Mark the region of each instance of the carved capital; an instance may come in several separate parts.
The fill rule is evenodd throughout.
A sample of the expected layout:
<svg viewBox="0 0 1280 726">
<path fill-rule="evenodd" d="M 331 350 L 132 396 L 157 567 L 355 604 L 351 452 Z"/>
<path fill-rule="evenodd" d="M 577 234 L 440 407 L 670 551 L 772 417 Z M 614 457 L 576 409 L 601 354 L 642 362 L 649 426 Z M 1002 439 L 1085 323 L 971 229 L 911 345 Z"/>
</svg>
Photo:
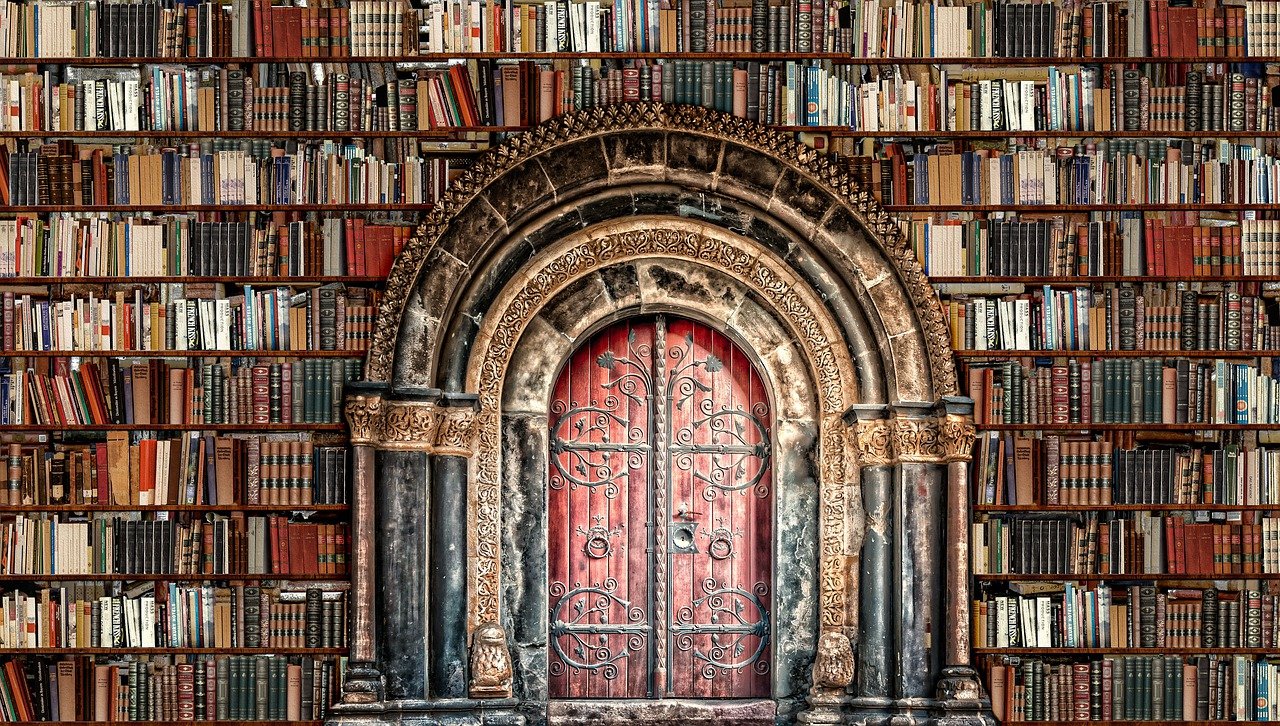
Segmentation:
<svg viewBox="0 0 1280 726">
<path fill-rule="evenodd" d="M 437 409 L 439 423 L 435 439 L 435 451 L 437 455 L 465 457 L 469 458 L 475 454 L 477 448 L 480 430 L 478 412 L 472 407 L 441 407 Z"/>
<path fill-rule="evenodd" d="M 892 421 L 886 419 L 858 420 L 855 426 L 855 441 L 859 459 L 862 466 L 891 466 L 895 460 L 892 435 Z"/>
<path fill-rule="evenodd" d="M 375 439 L 384 401 L 379 395 L 352 394 L 347 396 L 345 407 L 345 413 L 350 433 L 350 440 L 353 445 L 370 445 L 376 443 Z"/>
<path fill-rule="evenodd" d="M 470 657 L 470 669 L 471 673 L 470 694 L 473 698 L 481 699 L 496 698 L 509 698 L 512 694 L 512 665 L 505 632 L 499 624 L 490 621 L 480 624 L 474 632 Z"/>
<path fill-rule="evenodd" d="M 384 449 L 433 451 L 440 421 L 438 409 L 434 402 L 421 402 L 389 401 L 384 403 L 377 428 L 377 445 Z"/>
<path fill-rule="evenodd" d="M 894 418 L 892 422 L 892 435 L 894 451 L 899 462 L 935 463 L 944 460 L 940 439 L 940 428 L 938 420 L 934 418 Z"/>
<path fill-rule="evenodd" d="M 939 437 L 942 454 L 944 461 L 949 462 L 970 460 L 972 456 L 973 445 L 976 438 L 976 429 L 972 421 L 967 417 L 949 414 L 939 420 Z"/>
</svg>

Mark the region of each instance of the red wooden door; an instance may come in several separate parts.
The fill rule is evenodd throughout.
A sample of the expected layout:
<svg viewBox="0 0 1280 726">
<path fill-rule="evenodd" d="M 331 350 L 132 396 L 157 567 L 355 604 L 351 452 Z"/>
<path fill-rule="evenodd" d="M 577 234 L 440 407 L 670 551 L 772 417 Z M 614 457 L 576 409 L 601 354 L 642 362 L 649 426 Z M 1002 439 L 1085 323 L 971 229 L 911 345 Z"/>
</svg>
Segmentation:
<svg viewBox="0 0 1280 726">
<path fill-rule="evenodd" d="M 770 411 L 764 384 L 743 352 L 721 333 L 693 321 L 661 318 L 627 321 L 606 329 L 576 351 L 558 378 L 551 407 L 548 509 L 549 535 L 549 672 L 551 697 L 594 698 L 690 697 L 734 698 L 768 695 L 770 672 L 773 493 L 772 489 Z"/>
</svg>

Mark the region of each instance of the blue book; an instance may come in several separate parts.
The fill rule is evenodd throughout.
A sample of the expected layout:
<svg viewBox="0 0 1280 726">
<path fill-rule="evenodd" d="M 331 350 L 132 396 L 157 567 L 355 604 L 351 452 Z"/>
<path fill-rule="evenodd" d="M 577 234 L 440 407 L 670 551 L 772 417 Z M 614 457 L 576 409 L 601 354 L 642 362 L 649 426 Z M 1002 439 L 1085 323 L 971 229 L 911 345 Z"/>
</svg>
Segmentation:
<svg viewBox="0 0 1280 726">
<path fill-rule="evenodd" d="M 815 64 L 808 68 L 806 76 L 806 125 L 816 126 L 820 124 L 820 112 L 821 82 L 824 74 L 819 66 Z"/>
</svg>

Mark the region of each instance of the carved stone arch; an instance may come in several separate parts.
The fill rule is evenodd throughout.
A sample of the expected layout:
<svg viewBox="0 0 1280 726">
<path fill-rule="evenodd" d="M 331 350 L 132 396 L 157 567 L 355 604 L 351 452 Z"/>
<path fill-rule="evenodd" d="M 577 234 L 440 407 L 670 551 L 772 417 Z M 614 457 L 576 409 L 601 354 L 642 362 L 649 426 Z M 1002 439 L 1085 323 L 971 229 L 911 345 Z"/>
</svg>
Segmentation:
<svg viewBox="0 0 1280 726">
<path fill-rule="evenodd" d="M 538 630 L 519 624 L 538 610 L 522 594 L 530 553 L 502 523 L 526 515 L 536 431 L 516 426 L 516 413 L 537 417 L 539 374 L 603 316 L 672 309 L 709 319 L 763 358 L 778 396 L 794 395 L 814 428 L 793 464 L 802 477 L 810 460 L 817 493 L 810 511 L 800 498 L 788 514 L 808 518 L 815 540 L 811 581 L 794 584 L 813 596 L 792 598 L 798 624 L 810 607 L 814 631 L 794 639 L 770 704 L 702 704 L 667 716 L 675 720 L 720 719 L 872 722 L 892 718 L 982 720 L 982 695 L 968 666 L 966 468 L 972 436 L 967 399 L 959 399 L 943 311 L 895 224 L 839 167 L 815 152 L 763 127 L 700 108 L 626 104 L 562 116 L 493 150 L 457 181 L 398 258 L 388 282 L 362 384 L 348 394 L 348 414 L 356 447 L 353 653 L 340 720 L 369 719 L 371 714 L 448 713 L 462 720 L 591 722 L 603 716 L 654 721 L 672 704 L 627 705 L 602 713 L 599 704 L 549 704 L 537 685 Z M 699 311 L 690 281 L 722 291 L 737 307 L 710 296 Z M 777 350 L 765 350 L 778 335 L 787 339 Z M 504 576 L 505 559 L 521 565 Z"/>
</svg>

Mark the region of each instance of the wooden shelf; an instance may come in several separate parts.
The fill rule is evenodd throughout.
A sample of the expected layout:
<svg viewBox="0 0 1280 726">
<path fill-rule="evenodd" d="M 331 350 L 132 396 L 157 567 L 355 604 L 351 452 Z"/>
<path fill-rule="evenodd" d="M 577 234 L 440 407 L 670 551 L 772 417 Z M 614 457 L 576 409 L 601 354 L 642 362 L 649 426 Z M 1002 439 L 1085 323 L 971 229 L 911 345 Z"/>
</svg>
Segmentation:
<svg viewBox="0 0 1280 726">
<path fill-rule="evenodd" d="M 70 357 L 93 358 L 225 358 L 229 357 L 244 358 L 277 358 L 281 359 L 298 358 L 353 359 L 364 358 L 367 354 L 368 350 L 340 350 L 336 351 L 320 350 L 204 350 L 189 351 L 169 350 L 48 350 L 38 351 L 0 350 L 0 358 L 57 358 Z"/>
<path fill-rule="evenodd" d="M 1263 56 L 1239 58 L 1182 56 L 1170 57 L 1136 56 L 1070 57 L 938 57 L 876 58 L 858 57 L 845 53 L 749 52 L 562 52 L 482 51 L 420 54 L 416 55 L 329 57 L 271 56 L 232 57 L 228 56 L 194 57 L 96 57 L 0 58 L 0 66 L 11 65 L 63 64 L 85 66 L 104 66 L 142 64 L 311 63 L 337 64 L 354 63 L 391 63 L 404 64 L 479 59 L 572 60 L 578 59 L 697 60 L 786 61 L 831 61 L 843 64 L 868 65 L 943 65 L 1018 66 L 1123 64 L 1226 63 L 1257 63 L 1280 62 L 1280 56 Z"/>
<path fill-rule="evenodd" d="M 79 130 L 52 131 L 48 130 L 10 130 L 0 131 L 0 138 L 17 138 L 147 139 L 310 139 L 323 140 L 353 138 L 365 139 L 378 138 L 436 140 L 449 140 L 450 135 L 460 133 L 502 133 L 527 131 L 533 126 L 480 126 L 443 127 L 413 131 L 348 131 L 228 130 L 205 131 L 195 130 L 110 130 L 99 131 Z"/>
<path fill-rule="evenodd" d="M 20 655 L 214 655 L 347 655 L 348 648 L 262 647 L 257 648 L 205 647 L 156 647 L 152 648 L 136 647 L 107 648 L 99 647 L 80 647 L 69 646 L 63 647 L 17 648 L 0 648 L 0 657 Z"/>
<path fill-rule="evenodd" d="M 1007 205 L 993 204 L 975 205 L 953 204 L 920 205 L 904 204 L 882 205 L 885 211 L 902 213 L 917 212 L 938 212 L 951 211 L 1023 213 L 1086 212 L 1122 211 L 1280 211 L 1280 203 L 1205 203 L 1189 202 L 1185 203 L 1089 204 L 1011 204 Z"/>
<path fill-rule="evenodd" d="M 869 131 L 840 126 L 829 126 L 823 127 L 768 124 L 770 128 L 782 131 L 796 132 L 809 131 L 825 133 L 840 137 L 898 139 L 971 139 L 1004 140 L 1012 138 L 1077 139 L 1134 139 L 1143 138 L 1166 139 L 1225 139 L 1280 138 L 1280 131 L 1160 131 L 1150 130 L 1128 131 L 1083 131 L 1069 130 L 1002 131 L 954 130 L 897 131 Z"/>
<path fill-rule="evenodd" d="M 1111 581 L 1124 581 L 1177 582 L 1223 580 L 1280 580 L 1280 573 L 1266 573 L 1262 574 L 1190 574 L 1186 575 L 1176 574 L 1037 574 L 974 574 L 974 579 L 981 582 L 1055 581 L 1088 582 Z"/>
<path fill-rule="evenodd" d="M 57 513 L 125 512 L 218 513 L 243 512 L 248 513 L 261 512 L 265 513 L 280 512 L 346 513 L 350 511 L 350 505 L 344 504 L 282 505 L 267 504 L 251 505 L 244 504 L 230 505 L 121 505 L 96 504 L 70 504 L 66 505 L 0 505 L 0 514 Z"/>
<path fill-rule="evenodd" d="M 97 205 L 36 205 L 28 206 L 0 205 L 0 214 L 14 214 L 60 212 L 169 212 L 173 213 L 188 212 L 230 213 L 245 212 L 320 212 L 379 211 L 422 212 L 429 211 L 435 206 L 431 203 L 387 203 L 383 204 L 365 203 L 329 204 L 229 204 L 195 205 L 187 204 L 165 205 L 121 204 Z"/>
<path fill-rule="evenodd" d="M 149 424 L 94 424 L 72 425 L 42 424 L 0 424 L 0 433 L 11 432 L 93 432 L 114 430 L 137 431 L 237 431 L 260 432 L 325 431 L 343 431 L 347 428 L 344 423 L 323 424 L 307 423 L 233 424 L 229 423 Z"/>
<path fill-rule="evenodd" d="M 81 574 L 0 574 L 0 582 L 90 581 L 141 581 L 164 582 L 243 581 L 337 582 L 335 583 L 349 583 L 349 576 L 325 575 L 275 574 L 209 574 L 205 575 L 173 574 L 88 573 Z"/>
<path fill-rule="evenodd" d="M 1194 511 L 1229 512 L 1263 511 L 1280 510 L 1280 504 L 1242 505 L 1216 504 L 1111 504 L 1089 505 L 1066 505 L 1032 504 L 1028 505 L 972 505 L 972 510 L 976 512 L 992 513 L 1007 512 L 1096 512 L 1104 510 L 1113 511 L 1189 512 Z"/>
<path fill-rule="evenodd" d="M 285 286 L 295 286 L 332 283 L 377 284 L 385 283 L 386 278 L 377 276 L 305 276 L 292 277 L 272 276 L 207 276 L 185 275 L 153 276 L 132 275 L 128 276 L 0 276 L 0 287 L 8 285 L 112 284 L 127 283 L 206 283 L 261 284 Z"/>
<path fill-rule="evenodd" d="M 1094 655 L 1275 655 L 1280 655 L 1280 648 L 1220 647 L 1215 648 L 1193 647 L 1164 647 L 1096 648 L 1074 647 L 1046 647 L 1042 648 L 1022 647 L 981 647 L 975 646 L 970 650 L 976 655 L 1016 655 L 1029 656 L 1042 655 L 1056 657 L 1089 656 Z"/>
<path fill-rule="evenodd" d="M 1280 431 L 1280 423 L 1260 423 L 1244 424 L 1222 423 L 1091 423 L 1057 424 L 980 424 L 976 427 L 981 430 L 1012 431 L 1051 431 L 1074 432 L 1103 431 L 1150 431 L 1154 430 L 1191 432 L 1198 431 L 1243 430 L 1273 430 Z"/>
<path fill-rule="evenodd" d="M 1275 282 L 1280 281 L 1280 275 L 1248 275 L 1136 276 L 1112 275 L 1083 276 L 929 276 L 930 283 L 939 284 L 1013 284 L 1063 286 L 1087 286 L 1097 283 L 1160 283 L 1183 282 Z"/>
<path fill-rule="evenodd" d="M 1093 350 L 999 350 L 991 351 L 960 349 L 952 351 L 957 358 L 966 359 L 996 358 L 1003 359 L 1030 358 L 1087 358 L 1098 359 L 1107 358 L 1212 359 L 1249 359 L 1275 357 L 1280 357 L 1280 350 L 1242 351 L 1216 350 L 1175 351 Z"/>
<path fill-rule="evenodd" d="M 282 720 L 212 720 L 178 721 L 144 720 L 129 722 L 115 722 L 119 723 L 158 724 L 181 724 L 181 726 L 279 726 L 284 723 L 293 726 L 323 726 L 324 720 L 290 721 Z M 98 726 L 105 722 L 97 721 L 60 721 L 61 726 Z M 10 721 L 4 723 L 8 726 L 44 726 L 51 722 L 33 721 Z M 1235 726 L 1240 722 L 1230 722 Z M 1134 722 L 1149 724 L 1153 722 Z"/>
</svg>

